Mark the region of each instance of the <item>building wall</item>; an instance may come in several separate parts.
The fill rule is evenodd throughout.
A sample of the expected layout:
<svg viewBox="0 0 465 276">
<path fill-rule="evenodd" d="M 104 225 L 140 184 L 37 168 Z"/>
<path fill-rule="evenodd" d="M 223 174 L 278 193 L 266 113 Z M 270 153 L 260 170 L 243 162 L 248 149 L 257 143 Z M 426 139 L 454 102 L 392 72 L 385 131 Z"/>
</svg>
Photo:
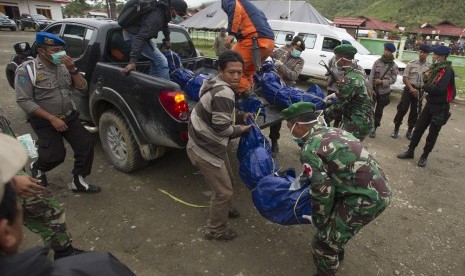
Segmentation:
<svg viewBox="0 0 465 276">
<path fill-rule="evenodd" d="M 61 8 L 61 4 L 50 1 L 43 1 L 21 0 L 10 0 L 4 1 L 0 0 L 0 10 L 12 18 L 14 16 L 3 11 L 9 11 L 8 6 L 18 7 L 19 11 L 19 14 L 25 13 L 29 13 L 34 14 L 38 13 L 37 9 L 42 9 L 50 11 L 50 16 L 46 15 L 47 17 L 51 17 L 50 19 L 56 20 L 63 19 Z"/>
</svg>

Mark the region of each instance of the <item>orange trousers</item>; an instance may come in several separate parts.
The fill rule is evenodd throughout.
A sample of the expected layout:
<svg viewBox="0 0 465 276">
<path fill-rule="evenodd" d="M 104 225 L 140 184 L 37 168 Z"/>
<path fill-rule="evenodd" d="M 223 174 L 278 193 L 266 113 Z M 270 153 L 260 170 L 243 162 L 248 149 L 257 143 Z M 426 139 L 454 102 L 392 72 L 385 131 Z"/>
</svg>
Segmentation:
<svg viewBox="0 0 465 276">
<path fill-rule="evenodd" d="M 253 88 L 253 76 L 256 71 L 254 64 L 252 50 L 252 39 L 242 39 L 232 48 L 241 54 L 244 60 L 244 66 L 243 75 L 237 88 L 236 92 L 240 94 L 248 91 Z M 260 50 L 261 64 L 269 57 L 274 50 L 274 40 L 266 38 L 258 38 L 258 43 Z"/>
</svg>

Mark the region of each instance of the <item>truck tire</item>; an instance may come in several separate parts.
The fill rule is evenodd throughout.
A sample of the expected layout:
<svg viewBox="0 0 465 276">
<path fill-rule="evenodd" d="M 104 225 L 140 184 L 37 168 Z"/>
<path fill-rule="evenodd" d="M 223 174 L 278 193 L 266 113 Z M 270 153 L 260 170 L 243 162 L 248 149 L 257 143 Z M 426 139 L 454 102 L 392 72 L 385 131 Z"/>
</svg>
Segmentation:
<svg viewBox="0 0 465 276">
<path fill-rule="evenodd" d="M 143 167 L 147 162 L 142 157 L 137 143 L 128 125 L 121 115 L 114 111 L 106 111 L 101 115 L 99 122 L 99 135 L 104 152 L 114 166 L 119 170 L 128 173 Z"/>
<path fill-rule="evenodd" d="M 11 27 L 10 30 L 14 32 L 18 29 L 15 27 Z"/>
</svg>

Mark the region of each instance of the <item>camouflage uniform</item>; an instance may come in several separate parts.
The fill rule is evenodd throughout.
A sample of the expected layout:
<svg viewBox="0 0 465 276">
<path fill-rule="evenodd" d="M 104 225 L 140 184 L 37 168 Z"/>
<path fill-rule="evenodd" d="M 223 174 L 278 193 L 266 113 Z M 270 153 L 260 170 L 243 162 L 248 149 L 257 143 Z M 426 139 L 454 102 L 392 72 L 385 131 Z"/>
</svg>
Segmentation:
<svg viewBox="0 0 465 276">
<path fill-rule="evenodd" d="M 46 190 L 41 194 L 29 197 L 19 197 L 19 201 L 22 204 L 24 216 L 24 225 L 31 231 L 41 236 L 45 244 L 49 245 L 55 252 L 57 251 L 64 250 L 71 245 L 71 237 L 67 230 L 65 222 L 65 215 L 62 207 L 58 201 L 52 197 L 50 190 Z M 15 135 L 11 128 L 8 120 L 2 115 L 2 111 L 0 108 L 0 133 L 2 133 L 15 137 Z M 27 173 L 23 170 L 17 174 L 25 175 Z"/>
<path fill-rule="evenodd" d="M 339 86 L 339 91 L 335 92 L 338 100 L 325 110 L 325 116 L 330 121 L 342 113 L 343 117 L 342 128 L 343 129 L 351 133 L 362 142 L 373 129 L 374 112 L 373 109 L 372 101 L 367 88 L 366 75 L 361 68 L 357 67 L 358 68 L 350 68 L 341 82 Z"/>
<path fill-rule="evenodd" d="M 300 157 L 301 162 L 304 166 L 304 171 L 311 180 L 312 221 L 317 230 L 312 242 L 313 257 L 318 271 L 318 275 L 335 275 L 339 265 L 339 259 L 344 253 L 344 246 L 360 229 L 378 216 L 390 204 L 391 196 L 391 190 L 386 177 L 375 159 L 352 134 L 336 128 L 316 128 L 304 145 Z"/>
</svg>

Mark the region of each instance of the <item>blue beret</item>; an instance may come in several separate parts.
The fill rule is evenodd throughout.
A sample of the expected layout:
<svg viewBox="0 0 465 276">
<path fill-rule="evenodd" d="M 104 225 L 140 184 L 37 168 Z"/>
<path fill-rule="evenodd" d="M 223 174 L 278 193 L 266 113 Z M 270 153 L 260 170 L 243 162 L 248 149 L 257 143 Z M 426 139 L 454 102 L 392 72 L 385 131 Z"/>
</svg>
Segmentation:
<svg viewBox="0 0 465 276">
<path fill-rule="evenodd" d="M 45 32 L 40 32 L 36 34 L 36 42 L 38 45 L 53 46 L 65 46 L 66 44 L 66 42 L 58 36 L 54 34 Z"/>
<path fill-rule="evenodd" d="M 449 47 L 442 45 L 441 45 L 434 47 L 432 50 L 434 54 L 443 56 L 448 55 L 450 54 L 451 50 Z"/>
<path fill-rule="evenodd" d="M 419 47 L 419 50 L 429 53 L 431 52 L 431 47 L 429 45 L 425 44 L 421 44 Z"/>
<path fill-rule="evenodd" d="M 396 48 L 394 44 L 390 42 L 388 42 L 384 44 L 384 47 L 392 53 L 396 52 Z"/>
<path fill-rule="evenodd" d="M 303 114 L 310 113 L 314 114 L 316 110 L 316 106 L 312 103 L 308 102 L 298 102 L 291 105 L 287 108 L 283 110 L 282 109 L 281 115 L 287 120 L 294 118 Z"/>
</svg>

